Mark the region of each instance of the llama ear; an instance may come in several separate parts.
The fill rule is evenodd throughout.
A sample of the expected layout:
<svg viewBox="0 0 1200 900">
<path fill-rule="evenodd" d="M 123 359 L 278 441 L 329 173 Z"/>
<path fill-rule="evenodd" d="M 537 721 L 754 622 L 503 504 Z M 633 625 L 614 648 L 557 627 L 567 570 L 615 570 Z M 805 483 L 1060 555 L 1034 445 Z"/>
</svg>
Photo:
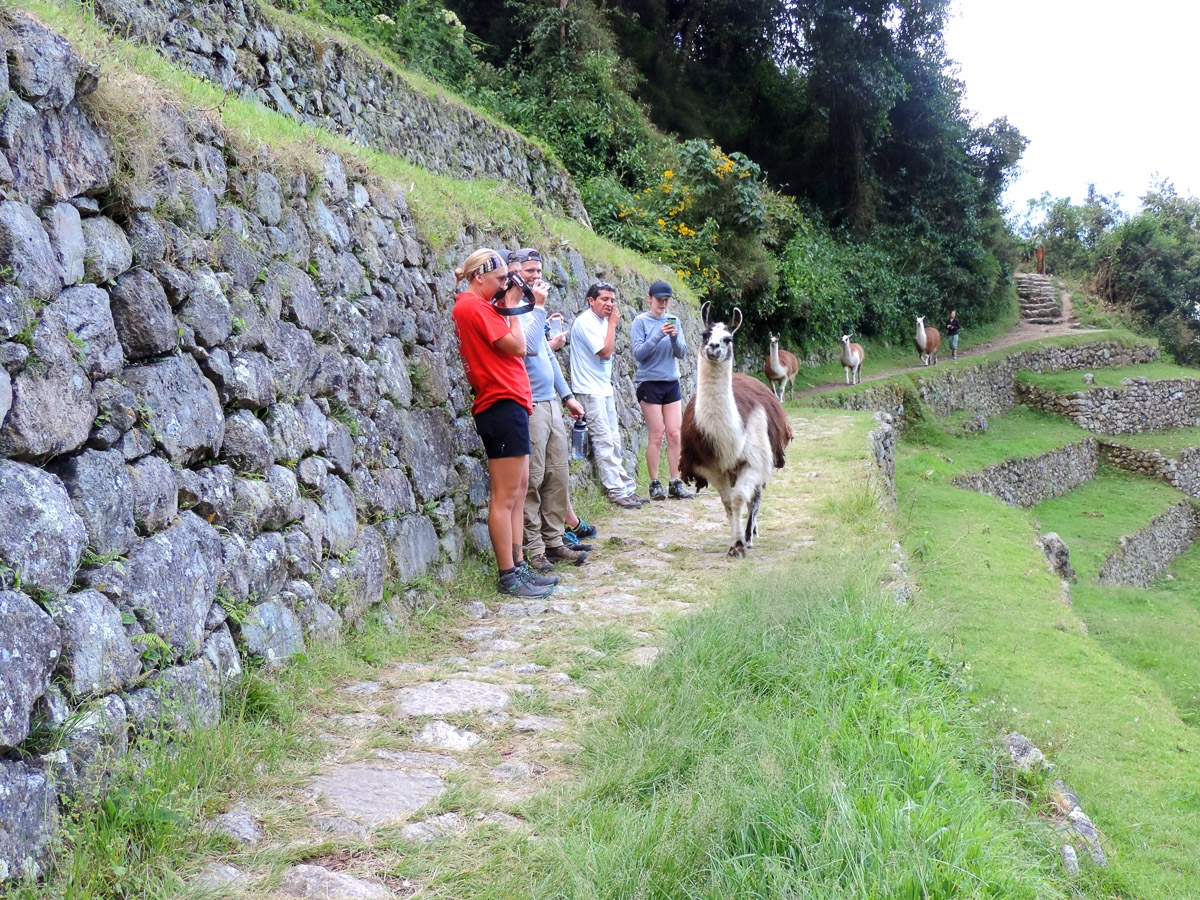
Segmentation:
<svg viewBox="0 0 1200 900">
<path fill-rule="evenodd" d="M 734 307 L 732 325 L 730 332 L 731 335 L 735 334 L 743 322 L 742 315 L 740 308 Z"/>
<path fill-rule="evenodd" d="M 706 329 L 711 327 L 712 323 L 710 317 L 711 302 L 706 301 L 702 306 L 701 311 L 701 318 Z"/>
</svg>

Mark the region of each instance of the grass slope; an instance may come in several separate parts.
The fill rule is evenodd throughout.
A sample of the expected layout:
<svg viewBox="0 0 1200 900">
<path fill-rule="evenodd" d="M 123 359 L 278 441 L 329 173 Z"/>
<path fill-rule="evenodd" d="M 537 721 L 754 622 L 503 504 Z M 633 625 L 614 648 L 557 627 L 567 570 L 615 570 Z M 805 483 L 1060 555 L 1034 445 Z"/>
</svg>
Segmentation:
<svg viewBox="0 0 1200 900">
<path fill-rule="evenodd" d="M 1034 514 L 949 485 L 946 478 L 928 476 L 931 449 L 906 443 L 898 454 L 897 479 L 905 546 L 912 556 L 921 588 L 913 608 L 933 634 L 946 633 L 971 668 L 977 702 L 988 710 L 997 730 L 1018 729 L 1044 749 L 1104 835 L 1112 862 L 1105 871 L 1085 866 L 1086 891 L 1102 897 L 1190 897 L 1200 882 L 1200 859 L 1194 851 L 1200 836 L 1200 793 L 1194 788 L 1200 775 L 1200 738 L 1180 717 L 1182 691 L 1167 691 L 1128 655 L 1115 652 L 1117 641 L 1093 634 L 1089 616 L 1102 615 L 1105 606 L 1092 604 L 1087 587 L 1076 588 L 1082 609 L 1069 606 L 1035 543 Z M 1176 640 L 1196 654 L 1189 633 L 1167 636 L 1168 624 L 1161 619 L 1152 627 L 1130 613 L 1124 634 L 1146 640 Z M 1147 481 L 1134 491 L 1143 507 L 1128 514 L 1129 525 L 1145 520 L 1158 501 L 1159 485 Z M 1123 516 L 1129 495 L 1097 495 L 1083 504 L 1109 517 Z M 1078 564 L 1090 571 L 1113 535 L 1098 537 L 1092 550 L 1079 538 Z M 1039 508 L 1038 516 L 1047 529 L 1053 523 Z"/>
</svg>

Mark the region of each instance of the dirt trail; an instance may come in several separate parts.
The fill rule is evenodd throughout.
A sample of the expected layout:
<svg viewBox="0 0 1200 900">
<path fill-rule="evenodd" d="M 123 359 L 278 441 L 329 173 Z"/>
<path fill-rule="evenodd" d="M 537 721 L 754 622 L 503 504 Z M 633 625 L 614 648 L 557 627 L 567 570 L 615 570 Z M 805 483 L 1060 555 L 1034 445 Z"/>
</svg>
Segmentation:
<svg viewBox="0 0 1200 900">
<path fill-rule="evenodd" d="M 1089 333 L 1100 329 L 1082 328 L 1073 314 L 1070 294 L 1063 290 L 1061 294 L 1063 316 L 1059 323 L 1042 325 L 1032 324 L 1022 318 L 1013 329 L 997 338 L 959 351 L 957 361 L 949 358 L 949 347 L 947 341 L 943 341 L 938 365 L 948 364 L 953 365 L 960 361 L 989 353 L 996 350 L 1043 338 L 1071 334 Z M 917 363 L 909 367 L 902 367 L 875 372 L 868 376 L 863 376 L 861 382 L 867 382 L 886 379 L 907 372 L 918 371 L 926 367 Z M 798 392 L 796 397 L 824 393 L 845 387 L 843 379 L 813 386 Z M 912 354 L 915 360 L 916 354 L 915 348 Z"/>
<path fill-rule="evenodd" d="M 225 896 L 455 896 L 453 872 L 468 872 L 478 865 L 483 847 L 513 831 L 529 834 L 522 807 L 538 792 L 575 778 L 581 730 L 600 710 L 596 695 L 637 667 L 652 664 L 674 618 L 702 608 L 738 577 L 816 547 L 817 517 L 830 499 L 869 478 L 867 428 L 860 414 L 824 410 L 790 414 L 795 434 L 787 466 L 776 474 L 764 501 L 760 537 L 746 560 L 727 559 L 729 537 L 720 498 L 710 490 L 689 501 L 656 502 L 633 512 L 615 510 L 605 518 L 587 566 L 560 569 L 564 581 L 549 601 L 506 602 L 492 591 L 467 604 L 461 621 L 440 647 L 420 647 L 408 658 L 395 660 L 370 681 L 344 684 L 314 712 L 309 726 L 327 742 L 325 759 L 272 780 L 277 786 L 240 802 L 225 818 L 227 833 L 240 824 L 256 839 L 210 864 L 189 886 Z M 848 428 L 855 431 L 853 459 L 835 438 Z"/>
</svg>

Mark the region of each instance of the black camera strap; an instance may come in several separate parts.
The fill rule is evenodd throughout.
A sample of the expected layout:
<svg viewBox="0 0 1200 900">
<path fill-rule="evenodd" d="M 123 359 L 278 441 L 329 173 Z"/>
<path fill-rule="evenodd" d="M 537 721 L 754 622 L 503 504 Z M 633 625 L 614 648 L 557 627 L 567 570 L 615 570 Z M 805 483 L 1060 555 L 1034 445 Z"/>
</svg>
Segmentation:
<svg viewBox="0 0 1200 900">
<path fill-rule="evenodd" d="M 523 315 L 534 310 L 535 304 L 531 301 L 523 305 L 515 307 L 505 307 L 494 304 L 496 310 L 500 315 L 508 317 Z"/>
</svg>

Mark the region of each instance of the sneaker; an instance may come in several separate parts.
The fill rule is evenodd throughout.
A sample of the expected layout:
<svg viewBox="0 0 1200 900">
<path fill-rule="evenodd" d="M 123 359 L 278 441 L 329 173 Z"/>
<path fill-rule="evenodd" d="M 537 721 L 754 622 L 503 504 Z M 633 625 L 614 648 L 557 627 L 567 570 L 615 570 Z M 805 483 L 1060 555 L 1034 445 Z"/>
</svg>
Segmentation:
<svg viewBox="0 0 1200 900">
<path fill-rule="evenodd" d="M 675 479 L 670 482 L 669 489 L 669 497 L 677 499 L 693 499 L 696 494 L 685 487 L 681 479 Z"/>
<path fill-rule="evenodd" d="M 577 566 L 581 566 L 586 564 L 587 556 L 586 552 L 579 551 L 563 546 L 557 547 L 548 547 L 544 555 L 540 558 L 555 562 L 570 562 Z"/>
<path fill-rule="evenodd" d="M 610 502 L 624 509 L 631 510 L 640 509 L 642 505 L 642 500 L 635 495 L 629 495 L 624 497 L 614 498 L 610 498 Z"/>
<path fill-rule="evenodd" d="M 528 562 L 523 560 L 515 565 L 518 572 L 529 582 L 538 587 L 555 587 L 560 581 L 560 577 L 556 575 L 546 575 L 540 574 L 531 567 Z"/>
<path fill-rule="evenodd" d="M 516 569 L 498 578 L 498 589 L 500 593 L 508 596 L 529 599 L 547 599 L 553 592 L 553 586 L 536 586 L 525 579 L 522 569 Z"/>
<path fill-rule="evenodd" d="M 545 553 L 542 553 L 527 560 L 531 567 L 541 573 L 548 573 L 553 571 L 554 566 Z"/>
<path fill-rule="evenodd" d="M 593 550 L 593 545 L 588 543 L 581 542 L 577 536 L 568 528 L 564 533 L 563 538 L 564 544 L 567 548 L 578 551 L 589 552 Z"/>
<path fill-rule="evenodd" d="M 588 539 L 596 536 L 598 532 L 597 528 L 580 519 L 576 526 L 572 527 L 568 526 L 565 533 L 573 535 L 577 539 Z"/>
<path fill-rule="evenodd" d="M 649 495 L 651 500 L 656 501 L 662 501 L 667 499 L 667 495 L 660 481 L 656 479 L 650 482 L 649 489 Z"/>
</svg>

